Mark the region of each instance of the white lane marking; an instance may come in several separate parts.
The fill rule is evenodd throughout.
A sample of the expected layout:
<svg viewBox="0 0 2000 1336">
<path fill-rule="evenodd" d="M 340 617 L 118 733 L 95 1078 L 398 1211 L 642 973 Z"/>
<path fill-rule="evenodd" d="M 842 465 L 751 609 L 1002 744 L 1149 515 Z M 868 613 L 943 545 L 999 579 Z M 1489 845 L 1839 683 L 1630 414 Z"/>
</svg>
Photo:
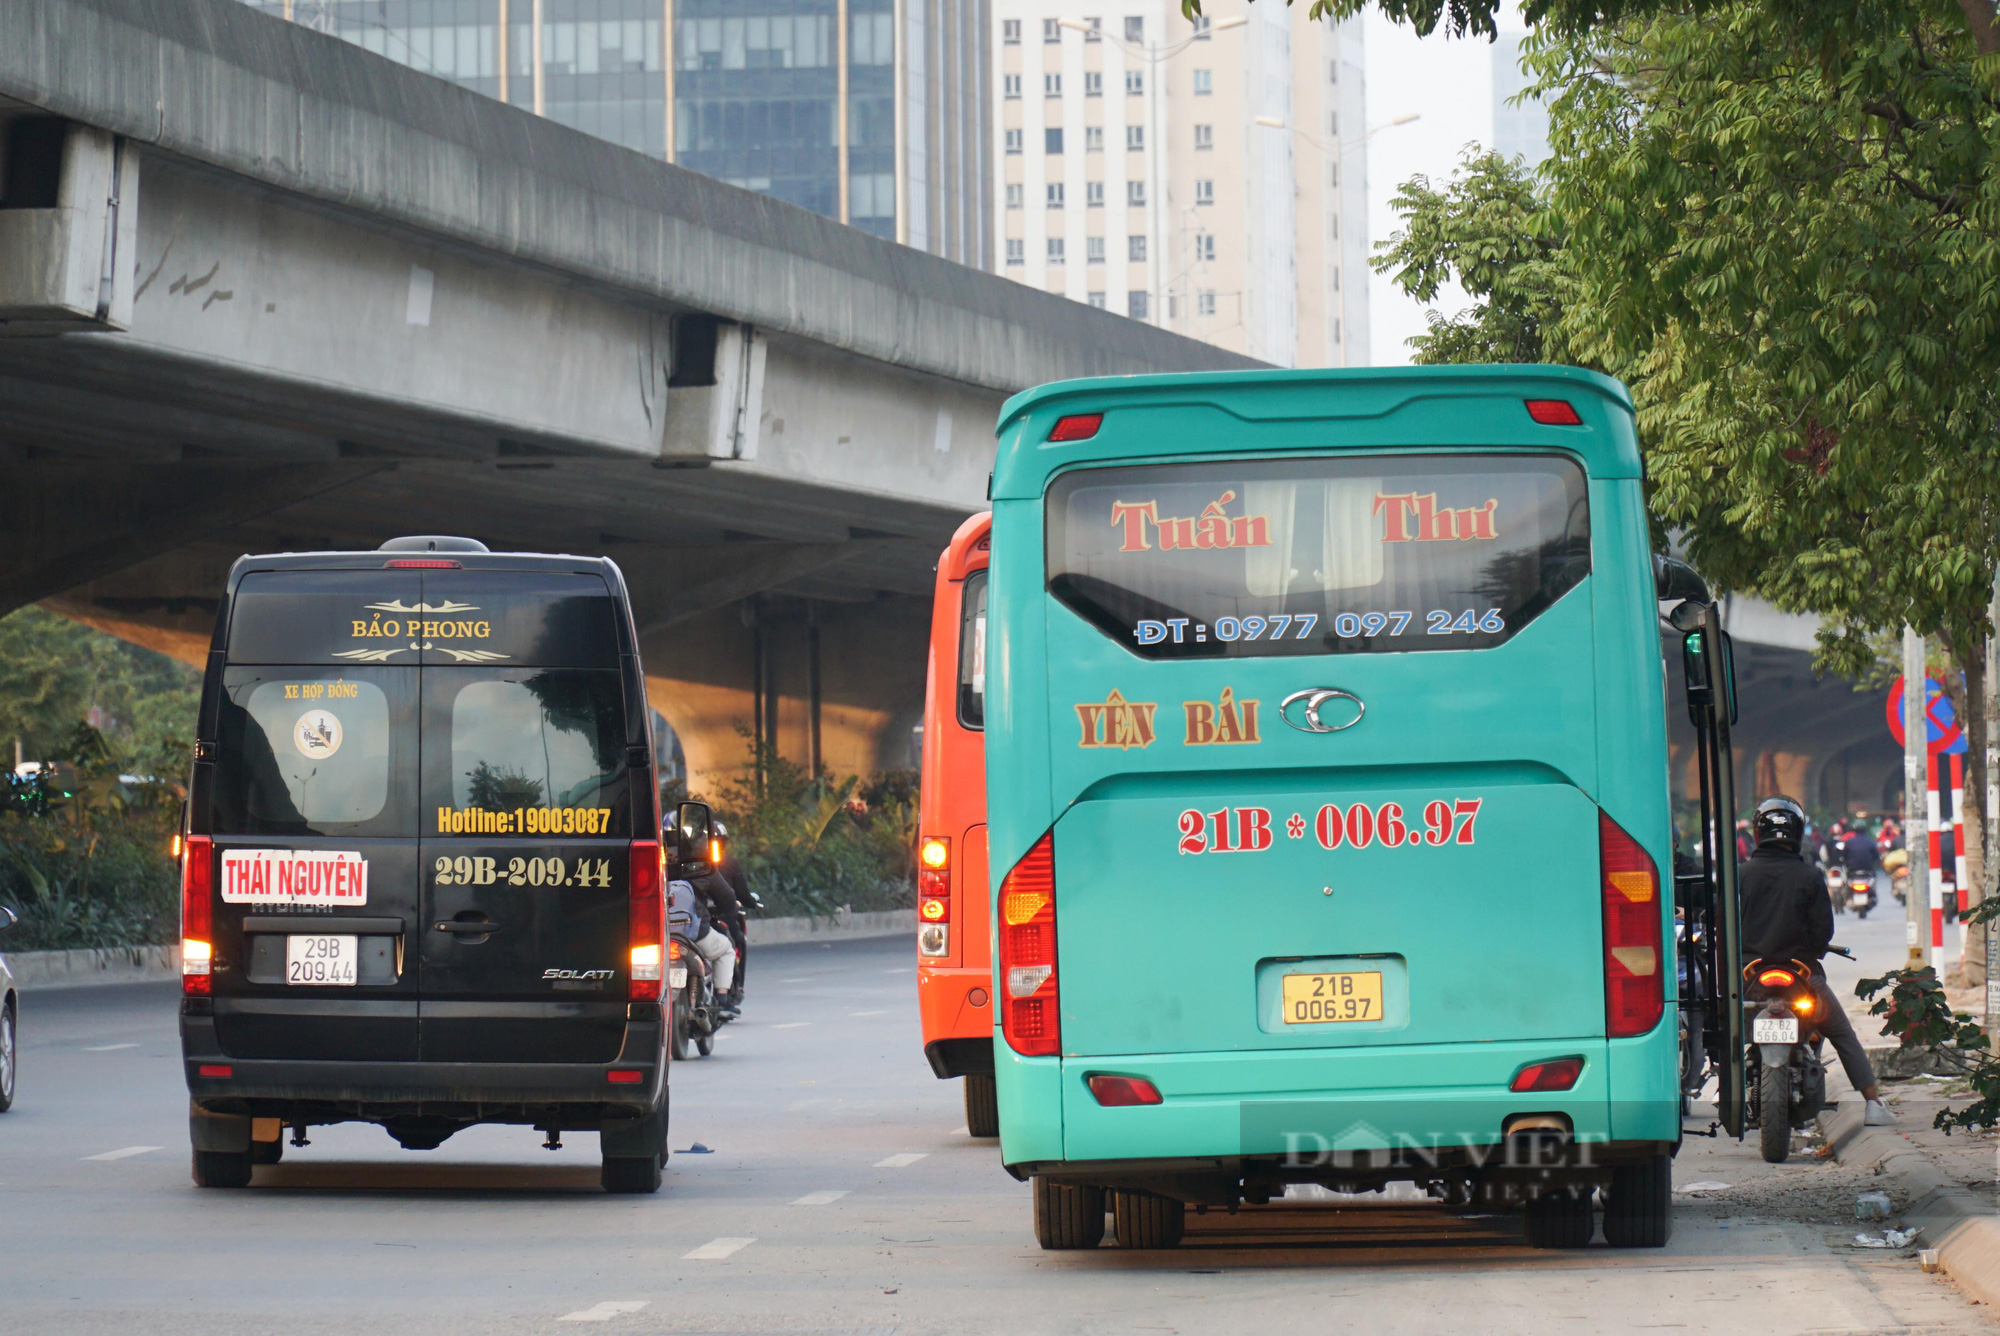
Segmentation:
<svg viewBox="0 0 2000 1336">
<path fill-rule="evenodd" d="M 847 1190 L 822 1190 L 810 1193 L 789 1203 L 795 1206 L 816 1206 L 829 1204 L 847 1195 Z"/>
<path fill-rule="evenodd" d="M 795 1028 L 804 1028 L 810 1026 L 811 1022 L 796 1022 L 775 1025 L 770 1028 L 776 1030 L 785 1030 Z"/>
<path fill-rule="evenodd" d="M 915 972 L 913 968 L 895 968 L 882 971 L 888 975 L 901 975 Z"/>
<path fill-rule="evenodd" d="M 87 1162 L 103 1162 L 114 1161 L 163 1149 L 159 1146 L 143 1145 L 136 1145 L 105 1152 L 83 1158 Z"/>
<path fill-rule="evenodd" d="M 850 1017 L 857 1018 L 879 1016 L 887 1013 L 887 1010 L 867 1010 L 850 1013 Z"/>
<path fill-rule="evenodd" d="M 649 1301 L 620 1301 L 602 1301 L 592 1307 L 563 1315 L 556 1320 L 566 1322 L 598 1322 L 607 1321 L 616 1316 L 641 1310 L 648 1306 Z"/>
<path fill-rule="evenodd" d="M 952 1130 L 951 1136 L 969 1136 L 969 1126 L 961 1126 Z"/>
<path fill-rule="evenodd" d="M 721 1260 L 729 1257 L 738 1251 L 756 1241 L 755 1237 L 719 1237 L 683 1255 L 683 1260 Z"/>
<path fill-rule="evenodd" d="M 779 979 L 777 982 L 781 984 L 796 984 L 810 981 L 810 977 L 798 977 L 798 978 Z"/>
<path fill-rule="evenodd" d="M 135 1041 L 125 1043 L 116 1043 L 85 1047 L 82 1051 L 91 1052 L 107 1052 L 135 1048 L 139 1046 Z"/>
<path fill-rule="evenodd" d="M 899 1153 L 885 1158 L 877 1162 L 874 1167 L 883 1168 L 897 1168 L 906 1167 L 926 1157 L 926 1153 Z"/>
</svg>

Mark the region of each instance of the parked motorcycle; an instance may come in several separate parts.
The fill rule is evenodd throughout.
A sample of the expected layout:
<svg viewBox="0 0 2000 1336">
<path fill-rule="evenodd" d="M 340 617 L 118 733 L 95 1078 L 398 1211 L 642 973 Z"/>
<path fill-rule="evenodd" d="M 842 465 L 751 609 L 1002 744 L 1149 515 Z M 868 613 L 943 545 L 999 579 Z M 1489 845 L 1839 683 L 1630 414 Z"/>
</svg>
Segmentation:
<svg viewBox="0 0 2000 1336">
<path fill-rule="evenodd" d="M 1855 873 L 1849 877 L 1847 885 L 1847 896 L 1849 907 L 1853 909 L 1858 919 L 1865 919 L 1876 903 L 1875 875 L 1870 873 Z"/>
<path fill-rule="evenodd" d="M 1746 1027 L 1745 1081 L 1751 1120 L 1759 1129 L 1760 1154 L 1767 1163 L 1783 1163 L 1789 1156 L 1791 1131 L 1808 1126 L 1825 1105 L 1825 1068 L 1821 1058 L 1822 1040 L 1815 1027 L 1815 1012 L 1819 1003 L 1811 987 L 1812 970 L 1805 961 L 1769 961 L 1759 958 L 1743 967 Z M 1852 958 L 1848 951 L 1834 946 L 1831 952 Z"/>
<path fill-rule="evenodd" d="M 678 879 L 670 881 L 668 908 L 669 948 L 668 986 L 673 999 L 672 1055 L 675 1060 L 688 1060 L 691 1048 L 705 1058 L 712 1052 L 715 1034 L 732 1018 L 720 1004 L 709 962 L 693 946 L 708 930 L 708 922 L 692 883 Z"/>
</svg>

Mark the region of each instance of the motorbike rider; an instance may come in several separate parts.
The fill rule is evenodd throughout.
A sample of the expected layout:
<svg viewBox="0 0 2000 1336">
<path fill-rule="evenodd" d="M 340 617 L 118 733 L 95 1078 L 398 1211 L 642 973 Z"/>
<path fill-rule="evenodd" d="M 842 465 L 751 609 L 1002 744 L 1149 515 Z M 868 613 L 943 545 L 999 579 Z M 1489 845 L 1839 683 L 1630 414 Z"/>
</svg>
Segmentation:
<svg viewBox="0 0 2000 1336">
<path fill-rule="evenodd" d="M 1832 942 L 1834 924 L 1824 875 L 1806 863 L 1799 852 L 1807 821 L 1801 805 L 1786 797 L 1771 797 L 1758 804 L 1752 826 L 1757 848 L 1738 868 L 1743 949 L 1747 958 L 1803 962 L 1812 969 L 1810 984 L 1815 1003 L 1813 1028 L 1833 1046 L 1850 1083 L 1865 1099 L 1865 1125 L 1893 1126 L 1896 1116 L 1882 1103 L 1876 1078 L 1847 1013 L 1826 982 L 1822 960 Z"/>
<path fill-rule="evenodd" d="M 728 827 L 718 820 L 713 830 L 720 846 L 721 856 L 714 864 L 715 874 L 727 891 L 726 897 L 718 892 L 713 899 L 718 918 L 733 941 L 741 961 L 729 1000 L 732 1011 L 740 1006 L 747 969 L 747 927 L 746 906 L 756 901 L 743 866 L 730 850 Z"/>
<path fill-rule="evenodd" d="M 693 948 L 710 964 L 719 1008 L 730 1017 L 737 1014 L 741 994 L 737 978 L 737 940 L 728 927 L 733 920 L 740 920 L 741 912 L 730 884 L 718 874 L 713 863 L 708 863 L 707 870 L 695 874 L 686 864 L 672 868 L 675 878 L 689 887 L 698 901 L 703 925 L 702 935 L 692 941 Z"/>
<path fill-rule="evenodd" d="M 1881 865 L 1879 846 L 1863 824 L 1856 823 L 1839 845 L 1840 858 L 1851 876 L 1874 876 L 1879 873 Z"/>
</svg>

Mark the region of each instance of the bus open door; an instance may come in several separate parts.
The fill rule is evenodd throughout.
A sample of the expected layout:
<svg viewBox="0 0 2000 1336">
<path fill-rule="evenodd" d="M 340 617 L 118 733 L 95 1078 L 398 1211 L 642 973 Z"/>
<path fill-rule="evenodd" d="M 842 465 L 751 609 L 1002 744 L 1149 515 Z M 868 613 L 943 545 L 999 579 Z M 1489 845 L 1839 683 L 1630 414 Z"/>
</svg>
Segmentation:
<svg viewBox="0 0 2000 1336">
<path fill-rule="evenodd" d="M 991 515 L 980 512 L 963 523 L 938 563 L 924 721 L 920 800 L 918 993 L 925 1055 L 939 1079 L 962 1077 L 968 1130 L 974 1138 L 999 1135 L 992 1044 L 994 1010 L 991 1004 L 990 895 L 988 890 L 984 718 L 987 581 Z"/>
</svg>

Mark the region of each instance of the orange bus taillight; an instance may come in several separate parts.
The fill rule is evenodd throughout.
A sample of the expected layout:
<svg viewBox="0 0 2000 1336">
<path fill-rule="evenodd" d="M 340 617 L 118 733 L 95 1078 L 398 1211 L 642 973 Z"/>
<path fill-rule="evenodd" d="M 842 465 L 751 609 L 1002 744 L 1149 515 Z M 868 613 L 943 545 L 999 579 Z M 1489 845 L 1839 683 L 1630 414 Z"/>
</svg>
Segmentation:
<svg viewBox="0 0 2000 1336">
<path fill-rule="evenodd" d="M 949 952 L 950 888 L 950 848 L 948 839 L 934 836 L 922 840 L 919 846 L 918 905 L 920 955 L 931 957 L 945 956 Z"/>
<path fill-rule="evenodd" d="M 185 995 L 208 995 L 212 989 L 212 905 L 214 866 L 212 840 L 206 836 L 192 835 L 186 839 L 183 850 L 182 927 L 183 990 Z"/>
<path fill-rule="evenodd" d="M 1002 1006 L 1003 1034 L 1009 1046 L 1024 1056 L 1056 1056 L 1060 1051 L 1052 833 L 1045 834 L 1007 874 L 1000 891 L 1000 939 L 998 957 Z"/>
<path fill-rule="evenodd" d="M 1659 1021 L 1663 1011 L 1662 912 L 1658 873 L 1651 857 L 1630 835 L 1600 811 L 1600 846 L 1607 1036 L 1628 1037 L 1648 1033 Z"/>
</svg>

